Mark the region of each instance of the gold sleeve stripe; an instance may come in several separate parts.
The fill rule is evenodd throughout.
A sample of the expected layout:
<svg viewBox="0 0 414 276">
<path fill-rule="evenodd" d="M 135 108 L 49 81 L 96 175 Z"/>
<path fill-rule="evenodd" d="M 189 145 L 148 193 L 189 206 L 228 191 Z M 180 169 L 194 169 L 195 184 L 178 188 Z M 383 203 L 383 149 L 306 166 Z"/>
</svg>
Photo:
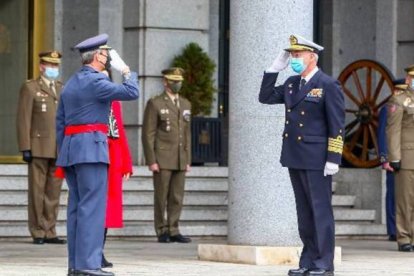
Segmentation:
<svg viewBox="0 0 414 276">
<path fill-rule="evenodd" d="M 343 141 L 342 136 L 339 135 L 335 138 L 333 138 L 329 137 L 328 142 L 328 151 L 330 152 L 334 152 L 340 154 L 342 154 L 343 148 Z"/>
</svg>

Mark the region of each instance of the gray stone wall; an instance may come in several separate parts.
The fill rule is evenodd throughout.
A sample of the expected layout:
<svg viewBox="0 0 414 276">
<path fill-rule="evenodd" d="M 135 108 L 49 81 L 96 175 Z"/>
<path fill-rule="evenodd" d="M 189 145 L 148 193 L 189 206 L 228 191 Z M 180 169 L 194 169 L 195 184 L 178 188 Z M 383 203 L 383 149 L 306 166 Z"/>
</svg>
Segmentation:
<svg viewBox="0 0 414 276">
<path fill-rule="evenodd" d="M 125 122 L 131 126 L 127 129 L 130 140 L 130 146 L 134 156 L 134 160 L 138 160 L 138 164 L 143 164 L 143 157 L 141 139 L 142 114 L 147 100 L 163 91 L 161 70 L 169 67 L 174 56 L 180 54 L 184 46 L 191 42 L 196 42 L 209 54 L 210 6 L 210 0 L 177 0 L 165 1 L 161 0 L 145 1 L 124 1 L 123 25 L 124 31 L 124 58 L 130 62 L 131 66 L 138 68 L 142 91 L 141 97 L 136 105 L 125 105 L 126 115 Z"/>
<path fill-rule="evenodd" d="M 349 64 L 354 61 L 360 59 L 376 59 L 376 0 L 349 0 L 345 1 L 339 0 L 334 0 L 333 3 L 332 41 L 332 53 L 333 57 L 332 68 L 332 73 L 333 77 L 337 77 L 342 70 Z"/>
</svg>

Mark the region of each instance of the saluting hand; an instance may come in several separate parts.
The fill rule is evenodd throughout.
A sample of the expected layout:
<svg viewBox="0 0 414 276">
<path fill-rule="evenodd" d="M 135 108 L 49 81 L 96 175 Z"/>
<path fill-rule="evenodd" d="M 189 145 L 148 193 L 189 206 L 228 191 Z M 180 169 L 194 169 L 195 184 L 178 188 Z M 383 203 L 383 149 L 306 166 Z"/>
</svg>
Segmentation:
<svg viewBox="0 0 414 276">
<path fill-rule="evenodd" d="M 283 51 L 279 53 L 278 57 L 274 60 L 272 65 L 265 71 L 269 73 L 274 73 L 279 72 L 285 69 L 289 64 L 289 59 L 290 53 L 286 51 Z"/>
<path fill-rule="evenodd" d="M 157 174 L 160 170 L 159 165 L 156 163 L 153 164 L 149 166 L 149 170 L 153 172 L 157 172 Z"/>
</svg>

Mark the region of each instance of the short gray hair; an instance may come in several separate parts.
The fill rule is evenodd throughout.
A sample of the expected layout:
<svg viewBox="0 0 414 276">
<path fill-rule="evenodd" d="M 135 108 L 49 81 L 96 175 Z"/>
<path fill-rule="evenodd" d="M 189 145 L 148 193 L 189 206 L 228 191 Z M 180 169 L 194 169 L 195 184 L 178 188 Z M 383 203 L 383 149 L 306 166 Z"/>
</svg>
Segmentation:
<svg viewBox="0 0 414 276">
<path fill-rule="evenodd" d="M 94 58 L 95 54 L 100 53 L 100 52 L 99 48 L 98 50 L 94 50 L 81 53 L 81 57 L 83 65 L 84 64 L 90 64 L 93 60 L 93 56 Z"/>
</svg>

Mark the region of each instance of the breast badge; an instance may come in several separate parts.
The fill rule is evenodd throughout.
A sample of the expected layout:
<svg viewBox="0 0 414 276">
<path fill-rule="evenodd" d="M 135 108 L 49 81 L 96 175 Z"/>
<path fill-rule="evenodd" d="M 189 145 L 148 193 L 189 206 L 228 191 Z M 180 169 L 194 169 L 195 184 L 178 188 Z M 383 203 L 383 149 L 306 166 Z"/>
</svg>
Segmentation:
<svg viewBox="0 0 414 276">
<path fill-rule="evenodd" d="M 321 98 L 323 95 L 323 89 L 319 88 L 315 88 L 313 89 L 309 92 L 308 93 L 306 97 L 313 98 Z"/>
<path fill-rule="evenodd" d="M 183 110 L 183 116 L 185 121 L 189 122 L 191 117 L 191 110 Z"/>
</svg>

